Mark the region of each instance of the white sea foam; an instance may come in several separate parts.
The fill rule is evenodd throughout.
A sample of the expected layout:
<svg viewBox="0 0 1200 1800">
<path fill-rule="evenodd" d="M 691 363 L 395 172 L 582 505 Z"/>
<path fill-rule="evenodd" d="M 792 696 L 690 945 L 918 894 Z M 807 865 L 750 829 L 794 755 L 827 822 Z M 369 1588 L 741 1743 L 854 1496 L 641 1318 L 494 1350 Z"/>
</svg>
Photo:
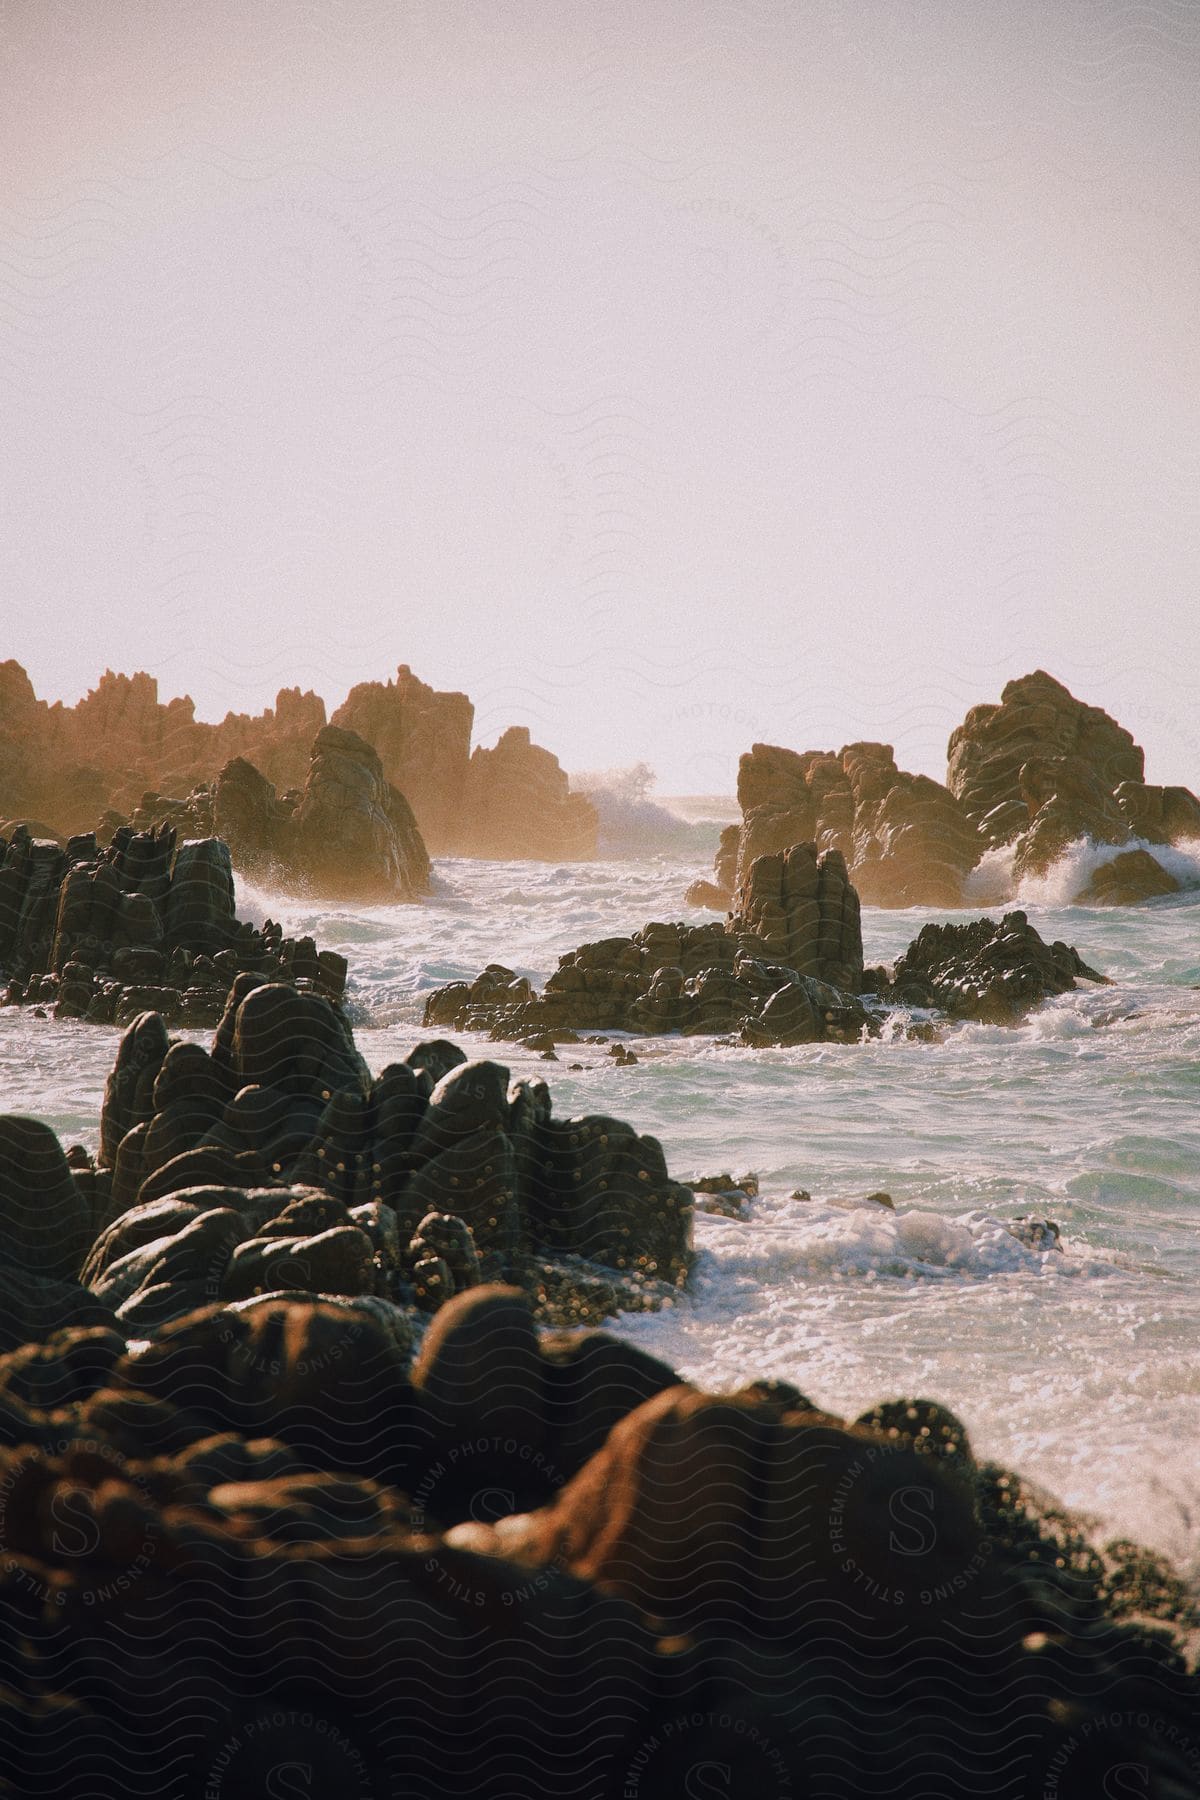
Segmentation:
<svg viewBox="0 0 1200 1800">
<path fill-rule="evenodd" d="M 687 815 L 650 796 L 655 780 L 653 771 L 644 763 L 625 768 L 575 775 L 571 779 L 572 790 L 588 795 L 599 816 L 599 855 L 621 859 L 666 856 L 689 856 L 695 859 L 698 872 L 712 862 L 728 812 L 717 803 L 712 817 L 689 809 Z"/>
</svg>

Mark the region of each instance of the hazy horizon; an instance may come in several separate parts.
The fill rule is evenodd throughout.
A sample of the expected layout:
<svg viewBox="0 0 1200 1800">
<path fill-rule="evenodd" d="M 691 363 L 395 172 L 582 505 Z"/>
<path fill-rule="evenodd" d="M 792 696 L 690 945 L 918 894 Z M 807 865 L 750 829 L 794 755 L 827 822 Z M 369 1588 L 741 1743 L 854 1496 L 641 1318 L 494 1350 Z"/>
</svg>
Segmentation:
<svg viewBox="0 0 1200 1800">
<path fill-rule="evenodd" d="M 22 661 L 42 698 L 76 700 L 106 668 L 154 673 L 163 697 L 189 692 L 202 719 L 264 708 L 284 685 L 317 689 L 332 709 L 355 682 L 391 677 L 399 665 L 475 701 L 478 742 L 522 723 L 572 771 L 650 763 L 664 795 L 732 793 L 738 755 L 757 739 L 809 749 L 884 738 L 903 767 L 942 778 L 949 730 L 1013 677 L 1040 666 L 1121 721 L 1146 748 L 1148 779 L 1198 787 L 1200 238 L 1194 96 L 1200 65 L 1200 7 L 1127 4 L 736 0 L 493 9 L 474 0 L 297 0 L 267 9 L 52 3 L 5 9 L 0 356 L 9 426 L 0 495 L 4 656 Z"/>
</svg>

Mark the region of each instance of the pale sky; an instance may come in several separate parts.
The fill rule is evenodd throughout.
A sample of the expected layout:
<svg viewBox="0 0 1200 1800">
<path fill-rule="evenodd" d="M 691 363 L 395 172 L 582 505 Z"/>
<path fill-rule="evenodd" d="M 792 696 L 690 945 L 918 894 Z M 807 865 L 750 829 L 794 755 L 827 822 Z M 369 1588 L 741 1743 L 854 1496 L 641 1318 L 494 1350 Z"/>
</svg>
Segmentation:
<svg viewBox="0 0 1200 1800">
<path fill-rule="evenodd" d="M 572 769 L 650 762 L 664 792 L 727 792 L 752 740 L 831 749 L 860 736 L 893 741 L 903 766 L 943 776 L 946 735 L 968 707 L 1039 664 L 1118 716 L 1147 748 L 1150 779 L 1200 784 L 1200 130 L 1200 6 L 1193 0 L 571 0 L 198 0 L 0 0 L 0 371 L 5 419 L 0 475 L 0 656 L 18 656 L 45 697 L 77 699 L 107 666 L 148 669 L 207 717 L 270 703 L 280 685 L 316 686 L 330 702 L 404 661 L 432 683 L 472 694 L 481 741 L 523 722 Z"/>
</svg>

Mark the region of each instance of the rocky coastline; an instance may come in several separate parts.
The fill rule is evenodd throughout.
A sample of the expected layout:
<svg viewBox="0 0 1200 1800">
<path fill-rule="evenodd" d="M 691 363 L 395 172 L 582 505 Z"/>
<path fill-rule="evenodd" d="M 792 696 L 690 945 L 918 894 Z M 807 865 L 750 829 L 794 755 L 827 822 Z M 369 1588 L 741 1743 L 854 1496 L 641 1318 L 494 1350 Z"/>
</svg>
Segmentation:
<svg viewBox="0 0 1200 1800">
<path fill-rule="evenodd" d="M 742 820 L 723 831 L 712 880 L 699 879 L 688 889 L 688 903 L 725 910 L 756 859 L 807 841 L 841 853 L 864 904 L 886 907 L 958 908 L 967 903 L 968 880 L 988 853 L 1005 852 L 1014 894 L 1025 877 L 1043 875 L 1073 842 L 1130 846 L 1072 897 L 1079 904 L 1132 904 L 1176 891 L 1180 883 L 1146 847 L 1200 842 L 1200 801 L 1189 789 L 1146 784 L 1144 753 L 1130 733 L 1100 709 L 1079 701 L 1057 680 L 1040 670 L 1007 683 L 998 704 L 974 706 L 949 738 L 946 784 L 898 770 L 891 745 L 856 742 L 835 753 L 756 744 L 741 759 L 737 783 Z"/>
<path fill-rule="evenodd" d="M 429 998 L 426 1040 L 372 1076 L 344 1009 L 345 959 L 236 919 L 234 863 L 276 871 L 327 862 L 388 898 L 415 897 L 429 872 L 424 835 L 374 742 L 345 722 L 309 732 L 301 784 L 282 788 L 243 758 L 174 804 L 156 792 L 102 844 L 89 832 L 60 843 L 17 826 L 0 844 L 0 965 L 7 1001 L 122 1030 L 105 1093 L 95 1154 L 28 1117 L 0 1115 L 0 1635 L 0 1797 L 236 1799 L 270 1793 L 671 1800 L 708 1792 L 753 1796 L 1092 1800 L 1130 1778 L 1163 1800 L 1191 1800 L 1200 1779 L 1200 1611 L 1171 1566 L 1125 1539 L 1101 1544 L 1021 1475 L 978 1456 L 960 1419 L 923 1395 L 884 1398 L 854 1419 L 750 1368 L 737 1392 L 707 1393 L 603 1322 L 690 1301 L 695 1210 L 742 1218 L 758 1194 L 754 1176 L 673 1180 L 658 1140 L 608 1115 L 557 1118 L 547 1084 L 467 1054 L 442 1031 L 484 1033 L 552 1053 L 584 1032 L 723 1034 L 751 1045 L 856 1040 L 900 1019 L 1011 1024 L 1080 981 L 1104 981 L 1065 943 L 1046 944 L 1024 914 L 926 924 L 889 969 L 865 961 L 859 867 L 820 831 L 776 843 L 755 804 L 738 831 L 726 922 L 650 925 L 570 951 L 540 993 L 498 964 Z M 1008 831 L 1000 785 L 963 755 L 972 830 Z M 1018 853 L 1046 854 L 1069 823 L 1043 799 Z M 860 796 L 885 764 L 861 745 L 852 761 Z M 1132 806 L 1126 749 L 1104 771 Z"/>
<path fill-rule="evenodd" d="M 254 857 L 272 853 L 286 873 L 293 867 L 290 842 L 272 843 L 272 829 L 289 838 L 285 817 L 310 812 L 314 755 L 343 756 L 370 763 L 346 738 L 357 739 L 378 762 L 352 776 L 355 787 L 373 786 L 384 811 L 395 810 L 382 790 L 395 790 L 404 817 L 393 821 L 403 835 L 411 829 L 430 855 L 563 861 L 586 859 L 596 854 L 597 815 L 585 796 L 575 793 L 553 753 L 533 743 L 526 727 L 507 728 L 493 747 L 472 744 L 475 708 L 466 694 L 435 691 L 402 665 L 392 681 L 359 683 L 330 716 L 320 695 L 290 687 L 261 715 L 229 714 L 217 724 L 198 721 L 189 696 L 162 701 L 151 675 L 107 672 L 75 707 L 39 700 L 23 667 L 11 659 L 0 664 L 0 828 L 25 822 L 35 836 L 61 838 L 98 827 L 102 819 L 153 825 L 203 803 L 236 763 L 235 781 L 256 792 L 261 830 L 248 845 Z M 368 890 L 355 897 L 378 898 L 377 870 L 368 867 Z"/>
<path fill-rule="evenodd" d="M 75 836 L 62 848 L 55 841 L 34 839 L 22 825 L 0 843 L 0 1004 L 43 1008 L 57 1019 L 85 1019 L 96 1025 L 124 1025 L 151 1007 L 178 1026 L 215 1026 L 238 980 L 272 980 L 340 1001 L 346 987 L 347 960 L 335 952 L 319 950 L 312 938 L 289 939 L 269 918 L 260 928 L 236 918 L 232 864 L 227 844 L 211 837 L 177 843 L 174 826 L 163 825 L 149 832 L 121 826 L 104 848 L 92 832 Z"/>
</svg>

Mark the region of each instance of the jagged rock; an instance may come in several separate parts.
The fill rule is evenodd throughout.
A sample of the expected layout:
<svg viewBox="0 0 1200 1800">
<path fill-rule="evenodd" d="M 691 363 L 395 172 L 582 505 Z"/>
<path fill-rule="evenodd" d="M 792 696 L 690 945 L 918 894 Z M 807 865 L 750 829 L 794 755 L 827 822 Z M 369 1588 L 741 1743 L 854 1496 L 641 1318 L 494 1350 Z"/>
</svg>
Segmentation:
<svg viewBox="0 0 1200 1800">
<path fill-rule="evenodd" d="M 630 937 L 600 940 L 563 955 L 540 995 L 503 965 L 492 964 L 471 982 L 454 982 L 428 996 L 424 1024 L 482 1031 L 523 1042 L 569 1041 L 578 1030 L 627 1030 L 642 1034 L 740 1031 L 757 1043 L 810 1041 L 858 1036 L 873 1025 L 868 1011 L 855 997 L 863 966 L 857 899 L 836 851 L 818 860 L 812 846 L 794 846 L 787 859 L 764 857 L 755 863 L 727 925 L 648 924 Z M 831 986 L 832 977 L 852 986 L 849 992 Z"/>
<path fill-rule="evenodd" d="M 339 900 L 410 902 L 429 890 L 430 860 L 407 799 L 384 780 L 380 759 L 370 744 L 352 732 L 326 725 L 315 737 L 303 787 L 282 797 L 245 757 L 227 763 L 213 784 L 199 787 L 182 802 L 171 802 L 153 793 L 145 795 L 132 823 L 223 832 L 238 870 L 287 888 Z"/>
<path fill-rule="evenodd" d="M 814 843 L 793 843 L 785 853 L 758 856 L 741 878 L 731 911 L 730 928 L 749 953 L 829 984 L 854 994 L 864 971 L 859 900 L 840 852 L 832 849 L 819 856 Z"/>
<path fill-rule="evenodd" d="M 1096 811 L 1101 793 L 1110 797 L 1121 782 L 1143 783 L 1144 756 L 1130 734 L 1100 709 L 1078 702 L 1062 684 L 1040 670 L 1006 684 L 999 705 L 974 706 L 951 736 L 948 749 L 948 785 L 989 844 L 1008 843 L 1027 827 L 1046 796 L 1043 782 L 1032 773 L 1026 785 L 1021 774 L 1026 765 L 1053 759 L 1056 780 L 1066 783 L 1073 775 L 1080 785 L 1075 798 L 1085 811 Z"/>
<path fill-rule="evenodd" d="M 688 891 L 688 903 L 725 909 L 759 857 L 781 855 L 801 841 L 841 852 L 864 905 L 958 907 L 964 903 L 965 880 L 987 848 L 1014 844 L 1013 881 L 1044 874 L 1072 841 L 1173 843 L 1200 838 L 1200 801 L 1186 789 L 1147 786 L 1143 754 L 1128 732 L 1097 708 L 1084 705 L 1044 671 L 1008 683 L 999 705 L 974 707 L 950 738 L 947 785 L 898 770 L 891 746 L 871 743 L 848 744 L 837 755 L 756 744 L 740 761 L 738 787 L 743 822 L 723 832 L 712 883 L 696 882 Z"/>
<path fill-rule="evenodd" d="M 384 781 L 380 759 L 370 745 L 353 733 L 328 725 L 314 740 L 312 763 L 293 819 L 294 839 L 291 867 L 302 874 L 315 892 L 346 900 L 413 899 L 428 889 L 429 861 L 411 810 L 403 795 Z"/>
<path fill-rule="evenodd" d="M 211 1047 L 173 1043 L 157 1014 L 137 1019 L 122 1040 L 104 1097 L 99 1168 L 66 1180 L 106 1182 L 93 1207 L 78 1199 L 96 1238 L 84 1278 L 127 1323 L 160 1324 L 205 1301 L 242 1299 L 277 1289 L 387 1298 L 428 1311 L 488 1278 L 517 1280 L 555 1319 L 572 1315 L 567 1292 L 588 1297 L 578 1317 L 599 1319 L 615 1308 L 658 1306 L 685 1282 L 690 1269 L 691 1194 L 670 1178 L 658 1142 L 613 1119 L 554 1120 L 545 1084 L 513 1083 L 500 1064 L 468 1061 L 444 1039 L 416 1047 L 410 1064 L 392 1065 L 373 1081 L 342 1012 L 318 995 L 238 977 Z"/>
<path fill-rule="evenodd" d="M 889 745 L 856 742 L 837 753 L 791 751 L 778 746 L 755 744 L 739 764 L 738 793 L 743 822 L 723 832 L 715 864 L 715 884 L 697 883 L 688 891 L 691 903 L 723 907 L 731 903 L 736 889 L 747 881 L 756 859 L 786 855 L 795 844 L 813 843 L 820 852 L 839 851 L 864 902 L 880 906 L 960 905 L 964 881 L 983 848 L 973 825 L 949 790 L 928 778 L 900 772 Z"/>
<path fill-rule="evenodd" d="M 1005 685 L 999 704 L 974 707 L 950 738 L 948 783 L 989 845 L 1014 844 L 1014 879 L 1043 875 L 1071 843 L 1084 838 L 1096 844 L 1124 844 L 1135 838 L 1151 843 L 1174 843 L 1200 837 L 1200 801 L 1186 789 L 1157 787 L 1144 782 L 1144 753 L 1127 731 L 1102 710 L 1077 701 L 1062 684 L 1040 670 Z M 1106 882 L 1101 878 L 1073 897 L 1080 903 L 1123 904 L 1105 898 Z M 1131 891 L 1141 898 L 1150 867 L 1131 864 Z"/>
<path fill-rule="evenodd" d="M 987 917 L 964 924 L 933 924 L 925 926 L 895 966 L 889 997 L 900 1003 L 936 1007 L 954 1018 L 1005 1024 L 1014 1023 L 1046 998 L 1073 990 L 1080 979 L 1101 983 L 1106 979 L 1084 964 L 1073 948 L 1059 941 L 1047 945 L 1020 910 L 1004 916 L 999 925 Z"/>
<path fill-rule="evenodd" d="M 420 832 L 434 855 L 460 852 L 461 812 L 469 762 L 474 709 L 465 693 L 437 693 L 402 664 L 394 681 L 357 684 L 331 718 L 331 724 L 356 733 L 376 749 L 387 781 L 403 792 L 412 807 Z"/>
<path fill-rule="evenodd" d="M 260 930 L 237 920 L 228 847 L 217 839 L 190 840 L 176 847 L 175 828 L 165 824 L 144 833 L 122 825 L 102 850 L 92 833 L 73 838 L 65 849 L 32 841 L 19 829 L 9 844 L 0 839 L 0 978 L 8 978 L 0 1003 L 54 1006 L 55 1016 L 126 1025 L 142 1011 L 157 1010 L 179 1025 L 201 1026 L 214 1024 L 239 973 L 307 983 L 330 995 L 340 996 L 345 985 L 346 961 L 333 953 L 318 953 L 311 939 L 285 940 L 279 927 L 268 921 Z"/>
</svg>

